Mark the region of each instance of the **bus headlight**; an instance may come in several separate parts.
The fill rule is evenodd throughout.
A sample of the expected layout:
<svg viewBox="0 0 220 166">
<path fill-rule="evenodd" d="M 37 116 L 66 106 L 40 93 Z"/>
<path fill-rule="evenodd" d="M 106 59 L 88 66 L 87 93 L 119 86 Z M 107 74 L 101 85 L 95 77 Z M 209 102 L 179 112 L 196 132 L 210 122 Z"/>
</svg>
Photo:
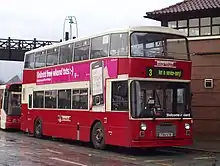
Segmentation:
<svg viewBox="0 0 220 166">
<path fill-rule="evenodd" d="M 185 124 L 185 129 L 188 130 L 190 129 L 190 124 L 186 123 Z"/>
<path fill-rule="evenodd" d="M 147 127 L 145 123 L 141 123 L 140 128 L 143 132 L 144 131 L 148 128 Z"/>
</svg>

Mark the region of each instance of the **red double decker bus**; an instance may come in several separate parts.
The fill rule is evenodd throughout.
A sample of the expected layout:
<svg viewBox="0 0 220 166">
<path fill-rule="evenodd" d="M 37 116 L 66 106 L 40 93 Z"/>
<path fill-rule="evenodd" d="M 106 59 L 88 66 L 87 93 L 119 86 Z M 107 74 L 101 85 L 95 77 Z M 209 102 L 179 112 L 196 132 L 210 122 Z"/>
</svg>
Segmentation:
<svg viewBox="0 0 220 166">
<path fill-rule="evenodd" d="M 12 84 L 0 85 L 0 125 L 1 123 L 0 128 L 3 129 L 20 129 L 20 124 L 21 106 L 21 94 L 22 84 L 20 83 L 10 83 Z"/>
<path fill-rule="evenodd" d="M 164 27 L 155 27 L 141 26 L 107 32 L 93 36 L 75 39 L 33 50 L 26 53 L 23 77 L 22 94 L 22 105 L 21 128 L 22 130 L 33 134 L 40 139 L 43 136 L 51 136 L 88 142 L 92 142 L 95 148 L 104 149 L 106 145 L 115 145 L 127 147 L 151 147 L 182 146 L 192 144 L 191 91 L 190 93 L 191 70 L 191 64 L 187 38 L 179 31 Z"/>
</svg>

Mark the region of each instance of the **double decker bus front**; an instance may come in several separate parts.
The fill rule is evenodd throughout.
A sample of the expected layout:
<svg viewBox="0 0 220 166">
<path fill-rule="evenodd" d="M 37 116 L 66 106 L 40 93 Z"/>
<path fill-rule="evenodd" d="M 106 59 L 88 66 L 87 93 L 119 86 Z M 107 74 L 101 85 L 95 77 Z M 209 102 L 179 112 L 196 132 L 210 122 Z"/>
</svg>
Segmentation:
<svg viewBox="0 0 220 166">
<path fill-rule="evenodd" d="M 192 144 L 192 128 L 191 105 L 191 93 L 190 89 L 191 69 L 191 63 L 188 50 L 187 39 L 183 36 L 170 33 L 154 32 L 133 32 L 130 37 L 131 37 L 131 57 L 129 77 L 130 99 L 130 107 L 131 139 L 131 146 L 140 147 L 152 147 L 157 146 L 161 147 L 170 146 L 183 146 Z"/>
<path fill-rule="evenodd" d="M 9 84 L 11 85 L 6 85 L 4 90 L 3 91 L 1 101 L 2 105 L 1 114 L 1 128 L 4 129 L 10 129 L 8 128 L 15 129 L 20 129 L 20 125 L 21 105 L 21 84 Z"/>
</svg>

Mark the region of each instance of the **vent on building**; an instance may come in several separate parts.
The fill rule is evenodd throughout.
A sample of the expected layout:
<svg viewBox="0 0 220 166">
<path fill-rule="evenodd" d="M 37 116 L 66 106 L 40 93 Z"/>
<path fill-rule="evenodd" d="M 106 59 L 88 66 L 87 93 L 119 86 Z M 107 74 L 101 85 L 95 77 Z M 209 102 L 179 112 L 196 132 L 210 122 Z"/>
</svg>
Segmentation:
<svg viewBox="0 0 220 166">
<path fill-rule="evenodd" d="M 213 79 L 205 79 L 204 82 L 204 87 L 208 89 L 213 88 Z"/>
</svg>

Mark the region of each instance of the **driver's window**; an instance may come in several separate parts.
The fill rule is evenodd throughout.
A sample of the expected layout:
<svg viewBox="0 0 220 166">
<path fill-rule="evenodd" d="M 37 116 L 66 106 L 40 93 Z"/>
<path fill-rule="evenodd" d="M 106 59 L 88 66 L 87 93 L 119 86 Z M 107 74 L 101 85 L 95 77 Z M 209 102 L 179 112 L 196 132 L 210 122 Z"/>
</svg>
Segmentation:
<svg viewBox="0 0 220 166">
<path fill-rule="evenodd" d="M 172 113 L 173 111 L 173 89 L 166 89 L 166 112 L 168 113 Z"/>
<path fill-rule="evenodd" d="M 179 113 L 184 112 L 185 106 L 185 99 L 184 101 L 185 97 L 184 90 L 183 88 L 178 88 L 177 91 L 177 109 Z"/>
</svg>

